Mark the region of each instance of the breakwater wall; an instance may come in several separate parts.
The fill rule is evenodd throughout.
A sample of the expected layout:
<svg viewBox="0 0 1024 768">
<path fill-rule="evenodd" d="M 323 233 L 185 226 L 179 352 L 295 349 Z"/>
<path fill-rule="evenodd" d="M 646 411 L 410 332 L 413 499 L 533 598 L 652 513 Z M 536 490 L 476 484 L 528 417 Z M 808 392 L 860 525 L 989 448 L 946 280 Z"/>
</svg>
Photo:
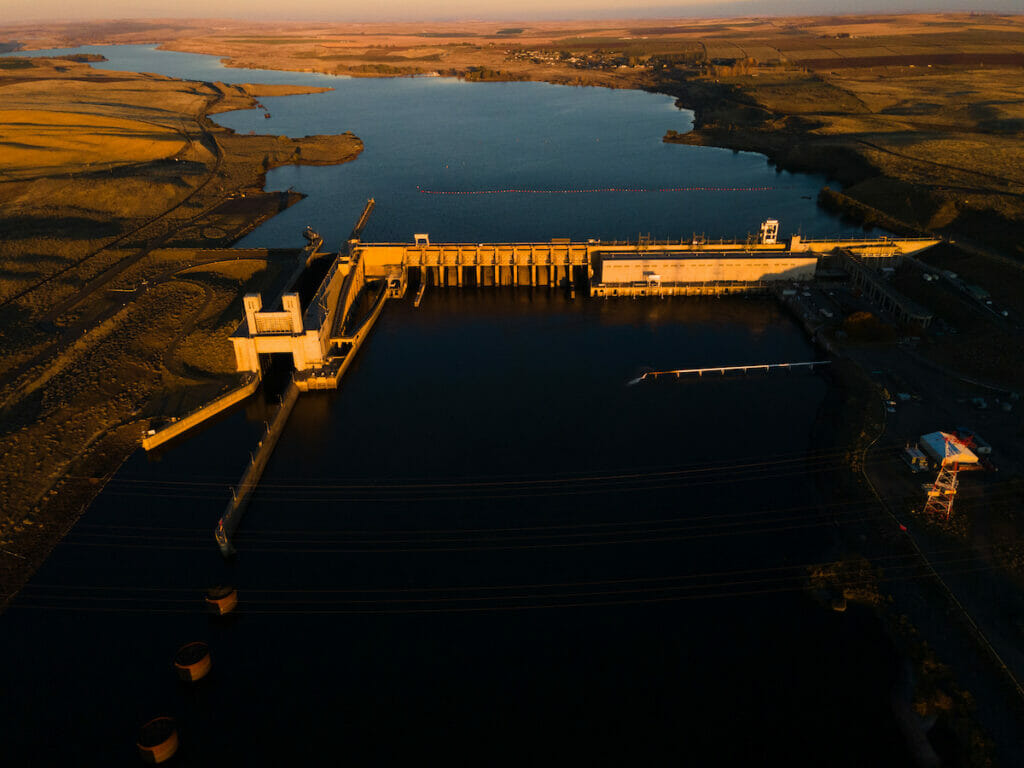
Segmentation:
<svg viewBox="0 0 1024 768">
<path fill-rule="evenodd" d="M 258 373 L 251 373 L 242 385 L 222 395 L 182 417 L 159 429 L 151 430 L 143 437 L 142 446 L 148 452 L 194 428 L 252 395 L 259 386 L 261 378 Z"/>
<path fill-rule="evenodd" d="M 252 455 L 250 462 L 238 485 L 232 491 L 232 496 L 216 528 L 215 537 L 222 554 L 228 556 L 234 553 L 231 539 L 240 522 L 252 494 L 256 489 L 268 462 L 298 399 L 299 388 L 292 379 L 282 399 L 281 405 L 259 443 L 256 453 Z"/>
</svg>

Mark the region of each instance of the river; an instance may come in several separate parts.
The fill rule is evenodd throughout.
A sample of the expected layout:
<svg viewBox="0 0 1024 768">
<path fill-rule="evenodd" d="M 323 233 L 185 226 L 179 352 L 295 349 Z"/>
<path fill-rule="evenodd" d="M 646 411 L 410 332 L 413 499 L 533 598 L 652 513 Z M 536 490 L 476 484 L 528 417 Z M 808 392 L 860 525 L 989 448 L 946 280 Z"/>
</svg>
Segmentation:
<svg viewBox="0 0 1024 768">
<path fill-rule="evenodd" d="M 302 396 L 237 537 L 238 559 L 221 561 L 211 531 L 272 407 L 260 398 L 159 455 L 130 458 L 3 618 L 5 751 L 16 763 L 132 765 L 137 726 L 158 713 L 178 718 L 181 765 L 388 764 L 412 760 L 462 764 L 726 764 L 903 765 L 907 761 L 888 707 L 898 661 L 871 615 L 856 609 L 834 614 L 803 593 L 791 574 L 831 553 L 833 521 L 856 512 L 832 504 L 817 481 L 835 460 L 813 450 L 811 429 L 829 418 L 826 380 L 814 374 L 626 384 L 643 369 L 815 359 L 817 353 L 790 319 L 768 299 L 576 301 L 549 289 L 434 290 L 417 310 L 408 301 L 390 303 L 339 392 Z M 216 117 L 229 128 L 299 135 L 352 130 L 367 146 L 357 161 L 337 167 L 285 167 L 268 174 L 269 189 L 295 188 L 309 197 L 249 235 L 241 245 L 295 246 L 307 222 L 336 244 L 347 234 L 367 197 L 378 200 L 365 240 L 406 240 L 425 231 L 435 240 L 669 237 L 741 237 L 771 215 L 788 231 L 827 236 L 843 228 L 812 202 L 823 178 L 778 172 L 759 155 L 661 143 L 665 129 L 687 130 L 692 116 L 658 94 L 525 83 L 469 84 L 442 78 L 369 80 L 221 68 L 215 58 L 102 46 L 106 67 L 209 80 L 331 85 L 332 93 L 262 100 L 273 117 L 249 110 Z M 178 646 L 196 639 L 210 642 L 214 666 L 209 678 L 190 689 L 175 681 L 169 660 Z M 217 582 L 238 586 L 242 607 L 226 622 L 201 611 L 202 590 Z"/>
</svg>

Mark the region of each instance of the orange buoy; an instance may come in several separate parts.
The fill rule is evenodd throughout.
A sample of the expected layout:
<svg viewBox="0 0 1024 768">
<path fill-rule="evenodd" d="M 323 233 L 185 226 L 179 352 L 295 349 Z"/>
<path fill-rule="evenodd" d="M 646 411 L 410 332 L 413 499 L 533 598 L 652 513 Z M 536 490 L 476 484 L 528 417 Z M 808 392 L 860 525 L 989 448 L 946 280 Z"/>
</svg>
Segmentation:
<svg viewBox="0 0 1024 768">
<path fill-rule="evenodd" d="M 178 748 L 178 738 L 175 721 L 171 717 L 162 716 L 153 719 L 142 726 L 137 743 L 140 756 L 146 762 L 152 764 L 162 763 L 173 757 Z"/>
<path fill-rule="evenodd" d="M 195 682 L 206 676 L 211 668 L 211 659 L 208 644 L 198 641 L 186 644 L 179 649 L 174 658 L 174 666 L 180 679 L 187 682 Z"/>
<path fill-rule="evenodd" d="M 238 599 L 237 590 L 229 586 L 216 586 L 208 590 L 205 601 L 208 607 L 213 613 L 220 615 L 224 615 L 232 612 L 237 605 Z"/>
</svg>

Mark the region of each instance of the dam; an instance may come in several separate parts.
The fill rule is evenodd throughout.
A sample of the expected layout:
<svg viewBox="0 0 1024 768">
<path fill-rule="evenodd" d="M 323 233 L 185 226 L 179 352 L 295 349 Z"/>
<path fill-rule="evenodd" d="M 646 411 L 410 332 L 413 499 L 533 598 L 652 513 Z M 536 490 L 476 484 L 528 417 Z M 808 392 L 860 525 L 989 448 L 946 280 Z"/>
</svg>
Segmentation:
<svg viewBox="0 0 1024 768">
<path fill-rule="evenodd" d="M 281 405 L 254 453 L 215 530 L 215 540 L 225 557 L 234 554 L 232 538 L 300 392 L 336 389 L 390 299 L 403 299 L 411 282 L 417 284 L 416 308 L 428 287 L 488 287 L 561 288 L 575 296 L 577 288 L 590 297 L 716 296 L 765 291 L 814 280 L 825 263 L 845 268 L 861 285 L 866 275 L 897 264 L 903 256 L 916 254 L 940 242 L 930 238 L 877 238 L 830 240 L 778 239 L 778 220 L 765 220 L 755 242 L 651 241 L 624 242 L 553 240 L 546 242 L 500 243 L 431 243 L 428 234 L 415 234 L 412 243 L 363 243 L 359 237 L 375 204 L 369 200 L 344 248 L 335 254 L 321 254 L 318 249 L 323 240 L 307 228 L 309 244 L 291 282 L 268 309 L 258 293 L 244 296 L 244 317 L 231 338 L 238 372 L 258 379 L 270 355 L 289 355 L 294 371 Z M 823 366 L 827 361 L 746 366 L 766 369 Z M 327 266 L 314 292 L 305 277 L 317 273 L 314 265 Z M 927 324 L 928 316 L 906 315 L 916 322 Z M 692 370 L 662 372 L 678 376 Z"/>
<path fill-rule="evenodd" d="M 298 389 L 333 389 L 388 300 L 403 297 L 411 283 L 417 284 L 421 293 L 431 287 L 520 287 L 579 290 L 590 297 L 722 295 L 766 291 L 782 283 L 812 281 L 825 263 L 835 262 L 858 273 L 897 265 L 903 256 L 914 255 L 941 241 L 931 238 L 804 239 L 797 235 L 780 241 L 778 220 L 764 221 L 754 242 L 689 240 L 624 242 L 592 240 L 581 242 L 558 238 L 545 242 L 499 243 L 432 243 L 428 234 L 415 234 L 411 243 L 364 243 L 358 237 L 374 204 L 370 200 L 344 249 L 335 254 L 316 292 L 306 303 L 297 291 L 285 291 L 273 308 L 265 308 L 258 293 L 244 298 L 245 317 L 231 338 L 238 372 L 259 373 L 266 355 L 286 354 L 292 357 Z"/>
</svg>

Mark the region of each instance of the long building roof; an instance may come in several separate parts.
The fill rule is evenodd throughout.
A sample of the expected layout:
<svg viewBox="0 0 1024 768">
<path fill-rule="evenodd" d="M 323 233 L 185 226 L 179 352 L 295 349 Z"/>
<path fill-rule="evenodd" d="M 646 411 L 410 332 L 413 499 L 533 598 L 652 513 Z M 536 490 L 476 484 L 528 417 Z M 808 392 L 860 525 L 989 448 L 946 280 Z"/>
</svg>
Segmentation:
<svg viewBox="0 0 1024 768">
<path fill-rule="evenodd" d="M 821 254 L 810 251 L 768 250 L 710 250 L 688 251 L 680 250 L 676 251 L 632 251 L 624 252 L 602 251 L 598 254 L 603 260 L 658 261 L 696 260 L 705 259 L 740 259 L 744 258 L 761 259 L 801 259 L 810 260 L 817 259 Z"/>
<path fill-rule="evenodd" d="M 954 435 L 940 431 L 922 435 L 919 441 L 920 447 L 931 457 L 942 464 L 974 464 L 978 463 L 978 457 L 961 441 Z"/>
</svg>

